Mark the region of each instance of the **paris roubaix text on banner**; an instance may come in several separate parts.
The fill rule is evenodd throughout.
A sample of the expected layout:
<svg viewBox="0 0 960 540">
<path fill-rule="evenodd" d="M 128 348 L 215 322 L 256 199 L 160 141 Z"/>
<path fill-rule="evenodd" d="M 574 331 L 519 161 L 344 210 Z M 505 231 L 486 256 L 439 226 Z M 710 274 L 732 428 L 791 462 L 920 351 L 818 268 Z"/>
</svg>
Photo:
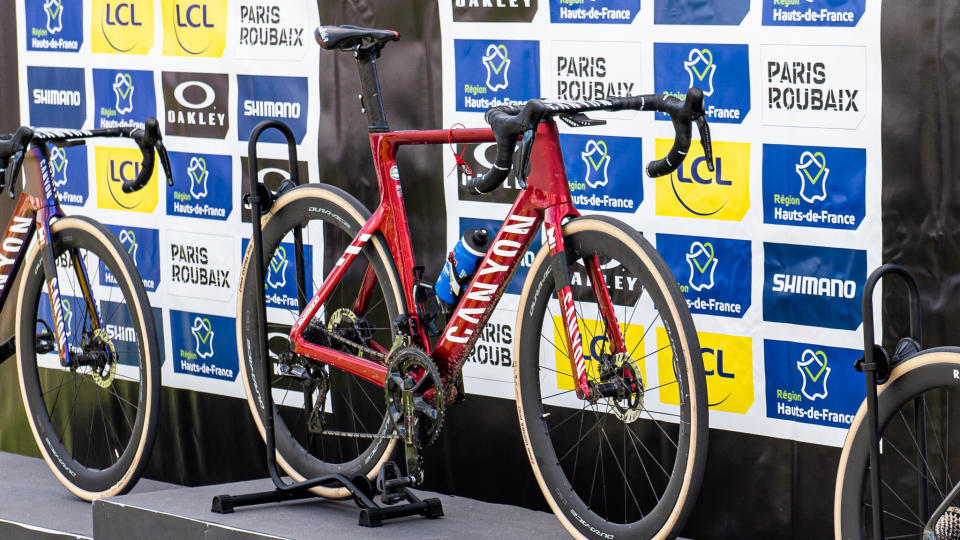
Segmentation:
<svg viewBox="0 0 960 540">
<path fill-rule="evenodd" d="M 319 19 L 316 3 L 306 0 L 267 2 L 255 0 L 16 0 L 20 94 L 20 116 L 24 124 L 42 127 L 82 129 L 141 126 L 149 115 L 158 119 L 171 160 L 173 186 L 158 165 L 145 189 L 125 194 L 120 187 L 140 172 L 141 152 L 129 139 L 90 140 L 86 145 L 50 148 L 50 166 L 61 203 L 69 214 L 88 215 L 107 225 L 135 261 L 146 286 L 163 347 L 163 385 L 241 398 L 244 394 L 237 363 L 235 317 L 242 251 L 251 233 L 248 214 L 239 203 L 247 173 L 247 136 L 261 120 L 276 119 L 289 124 L 296 134 L 302 182 L 309 181 L 308 171 L 317 171 L 316 153 L 319 121 L 319 49 L 311 35 Z M 285 146 L 276 132 L 266 134 L 259 149 L 260 177 L 274 188 L 288 175 Z M 283 261 L 277 261 L 271 279 L 278 287 L 272 305 L 287 305 L 297 297 L 283 271 Z M 105 325 L 118 347 L 129 346 L 130 321 L 108 320 Z M 100 303 L 116 301 L 114 277 L 100 271 L 94 287 L 105 293 Z"/>
<path fill-rule="evenodd" d="M 533 97 L 583 101 L 625 95 L 660 94 L 683 98 L 691 85 L 702 88 L 714 142 L 715 170 L 710 172 L 700 144 L 694 141 L 682 167 L 656 180 L 645 175 L 645 162 L 664 156 L 673 144 L 674 131 L 666 115 L 632 111 L 587 114 L 607 123 L 578 129 L 558 122 L 565 171 L 574 202 L 581 213 L 613 216 L 642 232 L 664 257 L 688 305 L 699 333 L 712 408 L 711 427 L 836 446 L 842 443 L 850 414 L 863 395 L 856 392 L 851 356 L 862 346 L 860 292 L 868 272 L 881 263 L 880 5 L 862 0 L 715 0 L 700 2 L 661 0 L 454 0 L 439 3 L 443 53 L 443 125 L 483 126 L 482 113 L 492 105 L 518 105 Z M 524 272 L 521 267 L 502 300 L 503 316 L 493 315 L 464 371 L 467 392 L 511 399 L 515 313 Z M 468 227 L 500 224 L 521 189 L 513 173 L 491 194 L 478 195 L 465 189 L 467 173 L 457 170 L 457 182 L 444 182 L 448 250 Z M 655 352 L 665 330 L 627 327 L 624 338 L 647 351 L 640 371 L 654 383 L 670 363 Z M 445 171 L 455 170 L 454 151 L 476 174 L 487 171 L 496 157 L 494 144 L 457 145 L 443 156 Z M 610 274 L 607 285 L 628 285 L 632 277 Z M 618 297 L 637 293 L 623 288 L 611 292 Z"/>
</svg>

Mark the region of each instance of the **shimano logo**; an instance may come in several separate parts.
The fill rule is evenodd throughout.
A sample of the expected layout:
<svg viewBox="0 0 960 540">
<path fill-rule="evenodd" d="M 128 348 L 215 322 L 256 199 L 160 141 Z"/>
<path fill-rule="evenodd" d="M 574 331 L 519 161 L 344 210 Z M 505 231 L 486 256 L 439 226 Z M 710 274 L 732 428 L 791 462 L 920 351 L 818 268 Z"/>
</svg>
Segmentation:
<svg viewBox="0 0 960 540">
<path fill-rule="evenodd" d="M 790 294 L 797 294 L 851 299 L 855 298 L 856 284 L 853 280 L 844 280 L 833 278 L 820 278 L 809 276 L 794 275 L 777 273 L 773 275 L 773 284 L 772 291 Z"/>
<path fill-rule="evenodd" d="M 82 105 L 81 93 L 77 91 L 49 89 L 38 89 L 33 89 L 33 103 L 40 105 L 70 106 L 77 107 Z"/>
<path fill-rule="evenodd" d="M 270 101 L 250 100 L 243 100 L 243 115 L 250 116 L 299 119 L 301 115 L 301 104 L 296 102 L 283 102 L 279 101 L 275 102 Z"/>
</svg>

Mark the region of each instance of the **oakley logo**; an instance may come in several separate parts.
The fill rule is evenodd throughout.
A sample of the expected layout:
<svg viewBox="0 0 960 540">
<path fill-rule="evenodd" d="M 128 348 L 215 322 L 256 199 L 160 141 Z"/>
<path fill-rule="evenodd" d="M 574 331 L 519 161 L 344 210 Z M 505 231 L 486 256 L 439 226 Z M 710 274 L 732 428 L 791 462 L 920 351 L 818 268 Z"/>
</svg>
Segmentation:
<svg viewBox="0 0 960 540">
<path fill-rule="evenodd" d="M 195 80 L 182 82 L 174 88 L 174 96 L 177 102 L 184 107 L 191 109 L 203 109 L 212 105 L 216 98 L 216 93 L 212 86 L 204 82 Z M 203 93 L 203 99 L 199 101 L 192 101 L 186 97 L 186 91 L 191 88 L 199 88 Z M 192 94 L 196 95 L 196 91 Z"/>
</svg>

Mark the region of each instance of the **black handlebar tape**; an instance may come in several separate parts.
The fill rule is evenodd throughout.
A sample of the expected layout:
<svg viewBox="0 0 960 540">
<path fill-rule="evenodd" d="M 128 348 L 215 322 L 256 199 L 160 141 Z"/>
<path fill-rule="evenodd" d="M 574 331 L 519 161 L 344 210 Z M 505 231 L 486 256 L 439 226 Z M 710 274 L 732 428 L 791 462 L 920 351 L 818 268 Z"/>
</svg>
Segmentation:
<svg viewBox="0 0 960 540">
<path fill-rule="evenodd" d="M 132 133 L 131 136 L 137 144 L 141 151 L 142 155 L 141 168 L 136 178 L 132 181 L 125 181 L 122 186 L 123 193 L 132 193 L 144 187 L 148 182 L 153 172 L 154 166 L 154 148 L 156 144 L 161 138 L 158 121 L 153 117 L 148 117 L 145 121 L 145 126 L 143 130 L 137 130 Z"/>
<path fill-rule="evenodd" d="M 472 190 L 479 194 L 483 194 L 491 192 L 503 183 L 509 174 L 512 166 L 512 160 L 517 137 L 529 129 L 535 129 L 546 111 L 546 107 L 541 100 L 534 99 L 528 101 L 520 111 L 516 107 L 506 106 L 490 108 L 485 114 L 485 119 L 492 128 L 497 144 L 497 156 L 493 167 L 481 176 L 473 177 L 467 180 L 466 186 L 468 190 Z"/>
<path fill-rule="evenodd" d="M 671 117 L 675 132 L 674 143 L 667 155 L 661 159 L 649 162 L 646 169 L 649 176 L 654 178 L 670 174 L 678 168 L 686 156 L 690 146 L 692 137 L 692 120 L 700 115 L 703 110 L 703 93 L 699 88 L 693 87 L 688 90 L 685 101 L 681 101 L 671 96 L 664 97 L 656 110 L 666 113 Z"/>
</svg>

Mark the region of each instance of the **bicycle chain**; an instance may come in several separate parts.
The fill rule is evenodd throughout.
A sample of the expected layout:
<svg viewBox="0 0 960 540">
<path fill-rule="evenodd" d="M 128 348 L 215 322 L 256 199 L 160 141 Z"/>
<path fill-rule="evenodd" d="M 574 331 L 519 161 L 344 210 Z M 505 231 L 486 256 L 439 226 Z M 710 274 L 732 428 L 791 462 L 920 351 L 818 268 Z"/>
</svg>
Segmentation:
<svg viewBox="0 0 960 540">
<path fill-rule="evenodd" d="M 360 344 L 346 338 L 333 331 L 330 330 L 324 326 L 311 322 L 308 327 L 313 330 L 317 330 L 322 332 L 327 336 L 333 339 L 349 346 L 355 348 L 359 351 L 369 355 L 372 358 L 376 358 L 377 362 L 385 365 L 387 355 L 381 353 L 373 349 Z"/>
</svg>

